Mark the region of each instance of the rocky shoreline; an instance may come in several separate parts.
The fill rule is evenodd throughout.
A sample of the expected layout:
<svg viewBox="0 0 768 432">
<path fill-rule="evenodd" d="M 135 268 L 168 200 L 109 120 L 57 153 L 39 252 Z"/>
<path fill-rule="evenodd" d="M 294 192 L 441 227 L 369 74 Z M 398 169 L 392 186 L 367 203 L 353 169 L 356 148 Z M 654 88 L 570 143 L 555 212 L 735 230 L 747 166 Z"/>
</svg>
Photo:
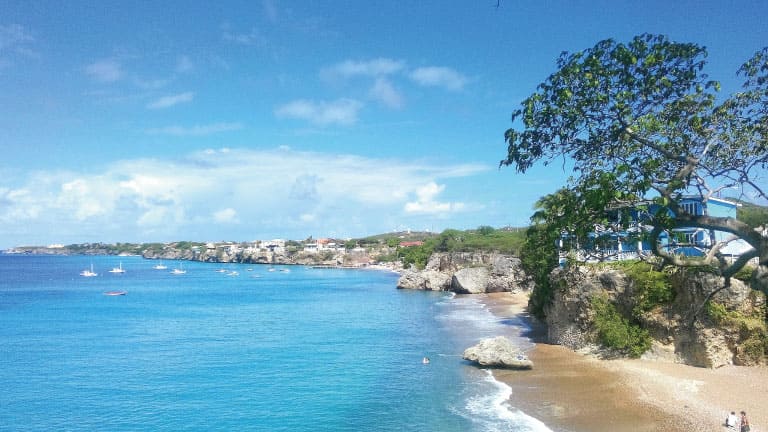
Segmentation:
<svg viewBox="0 0 768 432">
<path fill-rule="evenodd" d="M 356 248 L 349 250 L 343 247 L 339 247 L 310 251 L 288 248 L 283 246 L 272 248 L 256 247 L 251 244 L 227 243 L 192 243 L 184 242 L 184 246 L 180 248 L 179 243 L 159 244 L 152 244 L 147 247 L 143 245 L 122 245 L 123 248 L 102 243 L 54 247 L 46 247 L 38 246 L 13 248 L 2 252 L 8 254 L 61 255 L 107 255 L 140 256 L 146 259 L 161 260 L 182 260 L 215 263 L 232 263 L 278 265 L 297 265 L 338 268 L 362 268 L 375 266 L 400 272 L 403 266 L 398 262 L 378 262 L 377 257 L 392 252 L 388 247 L 372 248 Z"/>
<path fill-rule="evenodd" d="M 397 285 L 398 289 L 408 289 L 442 291 L 450 291 L 460 294 L 477 294 L 484 293 L 526 291 L 532 289 L 533 283 L 523 270 L 519 259 L 515 257 L 498 253 L 468 252 L 455 252 L 453 253 L 433 253 L 427 263 L 424 269 L 420 271 L 411 269 L 403 270 Z"/>
<path fill-rule="evenodd" d="M 758 347 L 761 342 L 760 328 L 750 320 L 759 321 L 766 309 L 765 287 L 760 284 L 768 284 L 768 275 L 759 272 L 750 285 L 733 278 L 727 286 L 723 278 L 707 273 L 678 271 L 671 276 L 672 300 L 643 312 L 638 319 L 651 338 L 651 347 L 642 358 L 716 369 L 728 365 L 765 365 L 766 357 Z M 641 287 L 623 271 L 610 268 L 584 266 L 575 268 L 555 270 L 551 276 L 555 289 L 551 301 L 545 308 L 546 342 L 566 347 L 574 351 L 593 354 L 606 358 L 623 357 L 622 353 L 604 349 L 597 342 L 599 338 L 595 318 L 595 297 L 605 298 L 623 316 L 631 316 L 642 300 Z M 433 253 L 423 270 L 403 270 L 397 285 L 399 289 L 449 291 L 459 294 L 483 294 L 505 292 L 531 292 L 534 284 L 524 271 L 518 258 L 502 254 L 477 252 L 465 253 Z M 713 318 L 706 308 L 710 299 L 719 309 L 722 318 Z"/>
</svg>

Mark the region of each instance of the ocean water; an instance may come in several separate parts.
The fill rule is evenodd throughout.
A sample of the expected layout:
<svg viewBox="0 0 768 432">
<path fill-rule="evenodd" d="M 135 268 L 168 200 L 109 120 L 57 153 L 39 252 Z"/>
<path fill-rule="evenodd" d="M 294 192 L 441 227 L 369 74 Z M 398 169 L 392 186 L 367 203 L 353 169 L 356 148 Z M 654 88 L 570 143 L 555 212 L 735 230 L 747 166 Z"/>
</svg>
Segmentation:
<svg viewBox="0 0 768 432">
<path fill-rule="evenodd" d="M 490 373 L 463 362 L 461 352 L 482 337 L 506 334 L 525 347 L 529 342 L 519 336 L 525 326 L 495 317 L 475 298 L 395 289 L 397 275 L 379 271 L 323 269 L 254 265 L 183 262 L 184 275 L 169 273 L 180 262 L 165 262 L 169 270 L 152 269 L 157 262 L 134 257 L 71 257 L 0 255 L 0 424 L 0 430 L 49 431 L 435 431 L 547 431 L 545 425 L 508 405 L 509 387 L 494 380 Z M 87 278 L 78 273 L 92 265 L 99 276 Z M 123 296 L 103 295 L 112 290 L 127 291 Z M 121 264 L 126 274 L 107 273 Z M 422 364 L 423 356 L 431 357 L 429 365 Z"/>
</svg>

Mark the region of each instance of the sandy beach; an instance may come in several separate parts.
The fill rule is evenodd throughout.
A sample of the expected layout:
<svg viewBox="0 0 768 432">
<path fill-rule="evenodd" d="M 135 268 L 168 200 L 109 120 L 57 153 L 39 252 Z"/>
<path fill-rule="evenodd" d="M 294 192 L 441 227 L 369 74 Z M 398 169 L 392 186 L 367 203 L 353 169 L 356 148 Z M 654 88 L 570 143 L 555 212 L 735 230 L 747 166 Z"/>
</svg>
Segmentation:
<svg viewBox="0 0 768 432">
<path fill-rule="evenodd" d="M 586 432 L 613 431 L 725 431 L 724 420 L 729 411 L 747 411 L 753 432 L 768 431 L 768 368 L 728 366 L 717 369 L 707 369 L 665 362 L 639 359 L 600 360 L 592 356 L 579 354 L 560 346 L 542 343 L 543 326 L 528 317 L 533 329 L 530 335 L 537 344 L 528 354 L 535 366 L 531 371 L 495 370 L 494 376 L 512 388 L 511 404 L 542 421 L 555 431 Z M 486 295 L 485 301 L 492 312 L 501 318 L 519 315 L 526 316 L 527 293 L 499 293 Z"/>
</svg>

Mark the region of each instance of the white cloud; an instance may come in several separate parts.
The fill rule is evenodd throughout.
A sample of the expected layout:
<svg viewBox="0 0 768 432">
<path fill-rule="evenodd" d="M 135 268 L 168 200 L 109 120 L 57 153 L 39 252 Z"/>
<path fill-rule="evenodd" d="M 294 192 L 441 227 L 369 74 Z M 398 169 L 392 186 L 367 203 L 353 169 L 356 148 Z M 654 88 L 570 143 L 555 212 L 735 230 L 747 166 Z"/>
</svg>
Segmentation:
<svg viewBox="0 0 768 432">
<path fill-rule="evenodd" d="M 318 186 L 317 184 L 320 180 L 317 175 L 310 175 L 304 174 L 298 176 L 294 181 L 290 189 L 289 198 L 307 201 L 312 201 L 318 199 Z"/>
<path fill-rule="evenodd" d="M 347 60 L 329 67 L 322 69 L 320 73 L 321 77 L 325 79 L 346 78 L 357 76 L 378 77 L 396 73 L 404 69 L 405 63 L 402 61 L 384 58 L 379 58 L 374 60 L 364 61 L 359 61 Z"/>
<path fill-rule="evenodd" d="M 165 160 L 147 159 L 120 161 L 97 173 L 49 172 L 24 174 L 25 184 L 9 188 L 0 178 L 0 237 L 6 242 L 27 243 L 18 233 L 33 232 L 46 243 L 61 242 L 60 234 L 69 233 L 68 241 L 148 241 L 229 239 L 250 239 L 259 230 L 269 236 L 299 238 L 331 231 L 346 232 L 356 228 L 365 232 L 378 229 L 385 230 L 406 218 L 422 215 L 443 216 L 466 208 L 460 203 L 440 202 L 439 197 L 447 187 L 436 182 L 446 174 L 462 176 L 488 171 L 491 167 L 472 164 L 448 166 L 444 164 L 427 165 L 408 161 L 386 160 L 356 156 L 277 149 L 271 150 L 227 149 L 210 149 Z M 254 222 L 246 227 L 241 221 Z"/>
<path fill-rule="evenodd" d="M 160 98 L 146 105 L 148 109 L 159 109 L 168 108 L 177 105 L 177 104 L 191 102 L 194 97 L 194 92 L 185 92 L 180 94 L 165 96 Z"/>
<path fill-rule="evenodd" d="M 76 220 L 82 220 L 103 215 L 112 210 L 114 201 L 110 199 L 111 193 L 102 187 L 103 183 L 96 181 L 89 181 L 83 178 L 78 178 L 62 184 L 57 205 L 64 208 L 74 208 L 73 214 Z"/>
<path fill-rule="evenodd" d="M 121 63 L 114 59 L 102 59 L 86 66 L 85 71 L 87 75 L 91 76 L 94 80 L 105 83 L 109 83 L 119 81 L 123 76 L 122 66 Z"/>
<path fill-rule="evenodd" d="M 239 223 L 239 221 L 236 210 L 232 208 L 226 208 L 213 213 L 213 217 L 214 221 L 218 223 L 223 223 L 228 224 Z"/>
<path fill-rule="evenodd" d="M 454 212 L 463 210 L 465 206 L 462 202 L 439 202 L 434 199 L 445 189 L 445 185 L 439 185 L 434 182 L 430 182 L 418 188 L 415 192 L 417 200 L 413 202 L 407 202 L 404 207 L 405 213 L 428 213 L 430 214 Z"/>
<path fill-rule="evenodd" d="M 276 116 L 283 118 L 293 118 L 306 120 L 318 125 L 329 125 L 333 124 L 346 125 L 356 124 L 358 113 L 363 107 L 362 103 L 353 99 L 339 99 L 331 102 L 317 102 L 306 100 L 295 100 L 277 108 L 275 111 Z"/>
<path fill-rule="evenodd" d="M 414 70 L 410 73 L 410 78 L 419 85 L 428 86 L 434 86 L 443 87 L 450 90 L 461 90 L 467 82 L 466 77 L 451 68 L 443 67 L 422 67 Z"/>
<path fill-rule="evenodd" d="M 236 122 L 231 122 L 229 123 L 216 123 L 205 125 L 196 125 L 189 127 L 180 126 L 176 125 L 159 128 L 153 128 L 146 131 L 148 134 L 157 135 L 185 136 L 202 136 L 225 132 L 240 130 L 244 128 L 243 124 Z"/>
<path fill-rule="evenodd" d="M 397 91 L 390 81 L 385 78 L 377 78 L 370 92 L 371 97 L 379 101 L 389 108 L 402 108 L 404 105 L 404 98 L 399 91 Z"/>
</svg>

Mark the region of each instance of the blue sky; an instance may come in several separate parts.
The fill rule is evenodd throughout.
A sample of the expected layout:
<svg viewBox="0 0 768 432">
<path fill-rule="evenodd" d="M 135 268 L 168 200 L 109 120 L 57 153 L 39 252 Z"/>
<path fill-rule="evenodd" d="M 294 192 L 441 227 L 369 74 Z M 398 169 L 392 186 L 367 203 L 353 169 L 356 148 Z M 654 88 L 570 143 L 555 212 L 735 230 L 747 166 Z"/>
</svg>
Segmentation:
<svg viewBox="0 0 768 432">
<path fill-rule="evenodd" d="M 495 0 L 345 1 L 302 1 L 256 0 L 239 2 L 76 2 L 32 1 L 0 2 L 0 248 L 28 244 L 194 240 L 202 241 L 321 237 L 355 237 L 403 229 L 440 231 L 446 228 L 468 229 L 483 225 L 525 225 L 536 199 L 559 188 L 568 176 L 561 166 L 539 167 L 524 176 L 497 166 L 505 154 L 504 131 L 511 126 L 510 114 L 554 69 L 559 52 L 586 49 L 605 37 L 625 41 L 642 32 L 665 34 L 674 40 L 707 45 L 710 77 L 722 81 L 724 95 L 736 89 L 735 69 L 768 41 L 767 1 L 502 1 L 497 9 Z"/>
</svg>

